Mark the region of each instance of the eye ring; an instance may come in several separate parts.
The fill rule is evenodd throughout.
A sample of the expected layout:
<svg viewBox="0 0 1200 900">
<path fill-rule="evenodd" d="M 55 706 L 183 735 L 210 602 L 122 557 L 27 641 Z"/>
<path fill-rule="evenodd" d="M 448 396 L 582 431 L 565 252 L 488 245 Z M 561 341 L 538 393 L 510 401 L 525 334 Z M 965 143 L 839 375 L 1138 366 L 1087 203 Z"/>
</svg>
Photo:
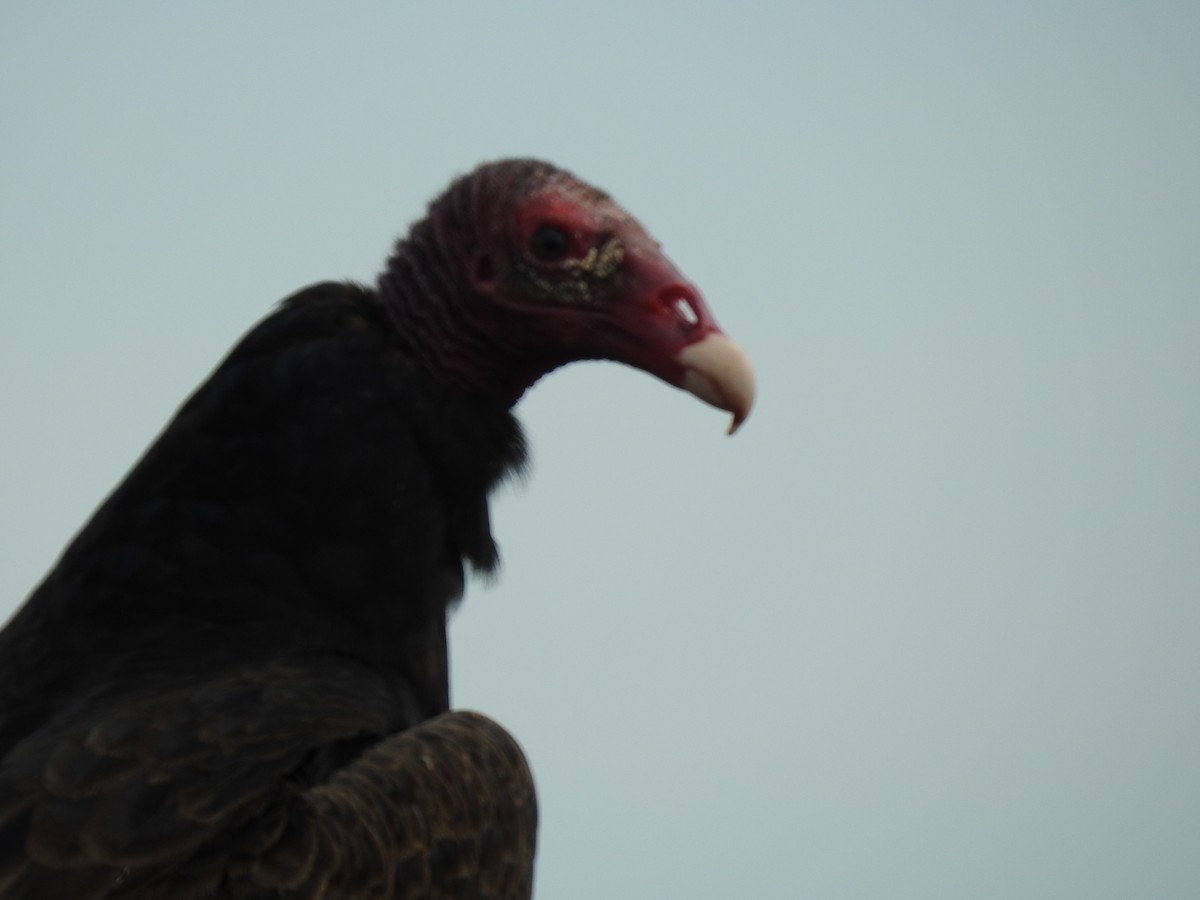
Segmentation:
<svg viewBox="0 0 1200 900">
<path fill-rule="evenodd" d="M 567 258 L 571 249 L 571 238 L 568 232 L 559 226 L 547 223 L 538 226 L 531 235 L 529 242 L 529 248 L 534 257 L 544 262 L 559 262 Z"/>
</svg>

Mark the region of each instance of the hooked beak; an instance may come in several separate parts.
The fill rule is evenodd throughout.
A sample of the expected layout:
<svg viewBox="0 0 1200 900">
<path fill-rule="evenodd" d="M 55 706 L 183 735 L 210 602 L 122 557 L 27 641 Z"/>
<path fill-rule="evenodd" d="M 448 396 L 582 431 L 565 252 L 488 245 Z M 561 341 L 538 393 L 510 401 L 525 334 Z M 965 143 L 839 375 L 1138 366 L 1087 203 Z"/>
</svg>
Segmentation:
<svg viewBox="0 0 1200 900">
<path fill-rule="evenodd" d="M 733 416 L 727 435 L 733 435 L 751 412 L 755 391 L 755 381 L 753 369 L 747 356 L 740 346 L 719 330 L 713 330 L 704 335 L 700 340 L 685 347 L 675 357 L 675 361 L 685 369 L 680 387 L 713 406 L 731 412 Z"/>
<path fill-rule="evenodd" d="M 654 245 L 643 248 L 627 247 L 625 283 L 628 302 L 617 304 L 608 315 L 610 327 L 592 333 L 604 335 L 604 343 L 593 352 L 602 357 L 618 360 L 642 369 L 720 409 L 730 412 L 733 417 L 727 433 L 732 435 L 746 419 L 753 405 L 755 386 L 754 371 L 745 352 L 720 329 L 698 289 L 683 277 Z"/>
<path fill-rule="evenodd" d="M 661 355 L 656 362 L 651 358 L 644 367 L 658 376 L 713 406 L 733 414 L 727 435 L 734 434 L 751 412 L 755 393 L 755 380 L 753 368 L 746 353 L 720 329 L 697 288 L 682 278 L 669 262 L 660 259 L 656 265 L 646 267 L 658 277 L 643 295 L 650 298 L 644 307 L 650 310 L 645 319 L 655 320 Z"/>
</svg>

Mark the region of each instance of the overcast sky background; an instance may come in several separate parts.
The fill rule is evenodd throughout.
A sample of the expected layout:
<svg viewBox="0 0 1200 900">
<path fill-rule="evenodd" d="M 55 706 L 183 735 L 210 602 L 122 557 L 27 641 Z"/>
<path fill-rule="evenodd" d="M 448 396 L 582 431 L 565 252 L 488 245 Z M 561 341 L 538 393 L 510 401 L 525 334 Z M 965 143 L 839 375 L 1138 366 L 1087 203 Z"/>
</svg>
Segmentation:
<svg viewBox="0 0 1200 900">
<path fill-rule="evenodd" d="M 542 155 L 609 190 L 650 228 L 757 364 L 760 403 L 741 434 L 725 439 L 726 417 L 644 375 L 609 364 L 576 365 L 540 383 L 519 408 L 534 449 L 533 477 L 499 497 L 494 517 L 506 564 L 497 585 L 472 584 L 452 630 L 454 702 L 495 716 L 522 740 L 538 781 L 542 811 L 538 898 L 1196 898 L 1200 891 L 1200 6 L 1194 2 L 426 3 L 384 3 L 6 3 L 0 17 L 0 345 L 2 617 L 19 604 L 180 403 L 238 336 L 288 292 L 323 278 L 373 279 L 392 242 L 454 175 L 500 155 Z"/>
</svg>

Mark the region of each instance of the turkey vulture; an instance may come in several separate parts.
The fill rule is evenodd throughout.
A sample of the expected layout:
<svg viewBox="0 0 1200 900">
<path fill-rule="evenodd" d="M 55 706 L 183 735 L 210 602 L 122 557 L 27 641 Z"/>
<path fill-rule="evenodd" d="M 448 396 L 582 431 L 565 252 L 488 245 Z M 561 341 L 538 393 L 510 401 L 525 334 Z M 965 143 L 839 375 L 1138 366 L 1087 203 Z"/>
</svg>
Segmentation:
<svg viewBox="0 0 1200 900">
<path fill-rule="evenodd" d="M 321 283 L 291 296 L 246 335 L 193 395 L 79 534 L 0 635 L 0 898 L 252 898 L 529 897 L 537 810 L 530 773 L 514 739 L 483 715 L 449 711 L 446 611 L 463 593 L 465 566 L 488 573 L 498 564 L 487 511 L 489 490 L 525 460 L 525 444 L 511 407 L 540 376 L 573 360 L 608 358 L 638 367 L 733 414 L 731 432 L 750 410 L 754 377 L 743 353 L 719 330 L 697 290 L 678 273 L 646 231 L 605 193 L 542 161 L 508 160 L 483 165 L 452 184 L 398 243 L 374 289 L 351 283 Z"/>
</svg>

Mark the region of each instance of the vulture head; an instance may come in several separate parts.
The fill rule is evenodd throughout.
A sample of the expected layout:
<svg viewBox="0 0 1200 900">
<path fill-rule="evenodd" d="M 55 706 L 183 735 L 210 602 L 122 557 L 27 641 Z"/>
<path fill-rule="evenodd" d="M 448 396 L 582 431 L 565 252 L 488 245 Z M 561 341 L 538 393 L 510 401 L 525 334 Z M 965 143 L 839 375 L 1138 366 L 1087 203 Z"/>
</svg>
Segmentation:
<svg viewBox="0 0 1200 900">
<path fill-rule="evenodd" d="M 386 306 L 427 371 L 447 386 L 497 394 L 511 405 L 542 375 L 572 361 L 604 358 L 637 367 L 732 414 L 731 434 L 748 416 L 754 396 L 754 375 L 746 355 L 717 325 L 698 289 L 683 277 L 640 223 L 604 192 L 545 162 L 521 159 L 488 163 L 454 182 L 397 246 L 379 285 Z"/>
</svg>

